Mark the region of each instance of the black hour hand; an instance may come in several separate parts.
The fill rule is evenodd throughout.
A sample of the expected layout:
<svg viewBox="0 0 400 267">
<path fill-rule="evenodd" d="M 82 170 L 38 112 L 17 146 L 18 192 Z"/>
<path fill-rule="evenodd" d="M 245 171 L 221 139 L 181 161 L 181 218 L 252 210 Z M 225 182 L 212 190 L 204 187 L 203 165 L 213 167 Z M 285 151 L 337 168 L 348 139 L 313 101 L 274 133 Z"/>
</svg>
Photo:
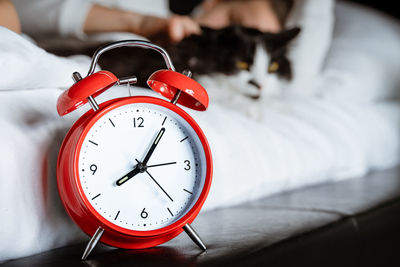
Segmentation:
<svg viewBox="0 0 400 267">
<path fill-rule="evenodd" d="M 116 185 L 119 186 L 120 186 L 132 178 L 139 173 L 140 173 L 140 169 L 139 164 L 138 164 L 135 169 L 134 169 L 121 178 L 116 181 Z"/>
</svg>

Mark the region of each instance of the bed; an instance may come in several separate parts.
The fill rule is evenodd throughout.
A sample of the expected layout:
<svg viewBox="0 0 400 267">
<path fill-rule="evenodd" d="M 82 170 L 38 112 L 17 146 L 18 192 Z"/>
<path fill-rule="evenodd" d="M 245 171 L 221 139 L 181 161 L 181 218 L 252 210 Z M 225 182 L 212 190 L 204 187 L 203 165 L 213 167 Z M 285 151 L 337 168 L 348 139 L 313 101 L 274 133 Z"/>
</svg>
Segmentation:
<svg viewBox="0 0 400 267">
<path fill-rule="evenodd" d="M 266 96 L 255 102 L 232 92 L 228 82 L 220 77 L 202 77 L 198 79 L 210 93 L 210 109 L 204 113 L 188 111 L 199 123 L 207 135 L 213 152 L 215 168 L 212 188 L 201 217 L 214 210 L 237 205 L 272 195 L 307 186 L 360 177 L 373 170 L 382 170 L 396 166 L 400 160 L 400 103 L 398 99 L 400 92 L 400 76 L 395 74 L 400 67 L 400 27 L 399 22 L 365 8 L 348 3 L 338 2 L 332 7 L 331 25 L 326 21 L 325 47 L 320 47 L 320 61 L 314 64 L 304 63 L 308 56 L 301 49 L 296 50 L 299 67 L 308 69 L 299 71 L 299 79 L 279 90 L 280 94 Z M 0 145 L 3 156 L 0 161 L 0 211 L 3 215 L 0 230 L 0 261 L 22 257 L 86 240 L 86 236 L 73 224 L 64 212 L 57 193 L 55 179 L 55 168 L 56 156 L 63 137 L 71 125 L 84 111 L 78 111 L 62 119 L 57 116 L 55 106 L 56 100 L 60 93 L 72 83 L 70 76 L 74 70 L 85 74 L 90 63 L 87 57 L 60 58 L 47 53 L 27 40 L 5 29 L 0 28 L 0 68 L 2 75 L 0 82 Z M 100 102 L 110 98 L 135 94 L 152 95 L 147 89 L 116 87 L 100 97 Z M 245 162 L 249 167 L 245 169 L 232 166 L 241 166 Z M 254 140 L 243 145 L 243 140 Z M 368 32 L 364 28 L 368 21 Z M 386 46 L 382 50 L 382 39 Z"/>
</svg>

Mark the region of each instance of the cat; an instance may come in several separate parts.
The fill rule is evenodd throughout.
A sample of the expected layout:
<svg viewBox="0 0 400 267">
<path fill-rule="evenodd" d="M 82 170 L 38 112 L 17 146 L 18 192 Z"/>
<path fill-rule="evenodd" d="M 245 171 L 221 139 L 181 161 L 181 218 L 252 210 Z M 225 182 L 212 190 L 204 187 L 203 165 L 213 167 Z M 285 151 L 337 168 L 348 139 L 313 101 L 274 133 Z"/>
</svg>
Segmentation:
<svg viewBox="0 0 400 267">
<path fill-rule="evenodd" d="M 258 99 L 261 95 L 266 80 L 270 80 L 275 78 L 288 81 L 292 80 L 292 70 L 290 62 L 287 56 L 288 44 L 301 32 L 298 27 L 277 33 L 266 33 L 253 29 L 235 25 L 220 30 L 216 30 L 207 28 L 203 28 L 203 34 L 199 36 L 194 35 L 187 38 L 171 49 L 177 60 L 183 63 L 196 75 L 204 75 L 216 78 L 222 77 L 223 85 L 229 86 L 237 91 L 254 99 Z M 277 87 L 269 86 L 268 91 Z"/>
<path fill-rule="evenodd" d="M 192 35 L 175 44 L 163 46 L 168 52 L 177 71 L 181 72 L 188 69 L 192 72 L 194 78 L 204 75 L 220 74 L 231 77 L 231 82 L 244 79 L 247 84 L 242 92 L 252 98 L 258 99 L 261 95 L 262 81 L 256 77 L 268 73 L 274 75 L 283 80 L 292 80 L 292 69 L 287 54 L 288 44 L 300 33 L 300 28 L 296 27 L 277 33 L 265 33 L 258 30 L 237 25 L 233 25 L 222 29 L 214 29 L 202 27 L 202 35 Z M 99 60 L 99 65 L 104 69 L 109 70 L 119 77 L 135 75 L 138 77 L 138 86 L 147 87 L 146 80 L 155 70 L 167 68 L 160 54 L 155 51 L 132 47 L 123 47 L 104 53 Z M 98 45 L 84 48 L 76 51 L 65 49 L 49 51 L 58 55 L 65 56 L 76 54 L 85 54 L 91 57 L 97 49 Z"/>
</svg>

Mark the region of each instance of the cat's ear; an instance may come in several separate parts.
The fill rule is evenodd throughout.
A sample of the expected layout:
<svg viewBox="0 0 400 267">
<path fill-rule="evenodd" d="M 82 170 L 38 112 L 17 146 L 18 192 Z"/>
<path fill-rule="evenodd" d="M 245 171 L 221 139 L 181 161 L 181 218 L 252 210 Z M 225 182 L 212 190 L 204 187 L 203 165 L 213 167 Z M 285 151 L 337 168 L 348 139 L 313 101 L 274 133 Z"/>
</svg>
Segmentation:
<svg viewBox="0 0 400 267">
<path fill-rule="evenodd" d="M 283 32 L 271 34 L 273 33 L 265 33 L 262 38 L 267 48 L 278 49 L 287 46 L 293 39 L 297 37 L 301 30 L 300 27 L 295 27 L 293 28 L 284 30 L 282 31 Z"/>
</svg>

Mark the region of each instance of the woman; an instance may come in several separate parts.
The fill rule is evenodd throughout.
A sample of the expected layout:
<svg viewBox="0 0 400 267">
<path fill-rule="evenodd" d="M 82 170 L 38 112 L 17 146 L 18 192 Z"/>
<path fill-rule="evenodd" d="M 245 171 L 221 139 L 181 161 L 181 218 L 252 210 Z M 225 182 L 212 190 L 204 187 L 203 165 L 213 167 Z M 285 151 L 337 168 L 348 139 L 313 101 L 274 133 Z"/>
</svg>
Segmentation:
<svg viewBox="0 0 400 267">
<path fill-rule="evenodd" d="M 137 4 L 137 11 L 129 11 L 108 7 L 88 1 L 66 0 L 13 0 L 21 20 L 22 31 L 34 37 L 40 35 L 55 34 L 69 36 L 83 37 L 87 34 L 102 32 L 131 32 L 146 37 L 151 40 L 163 39 L 167 38 L 172 42 L 178 42 L 189 35 L 201 33 L 200 25 L 205 25 L 214 28 L 221 28 L 233 24 L 237 24 L 258 29 L 267 32 L 278 32 L 282 29 L 283 23 L 282 17 L 287 15 L 293 0 L 209 0 L 204 2 L 202 14 L 196 18 L 185 16 L 174 15 L 166 17 L 148 15 L 141 11 L 141 5 Z M 160 6 L 169 6 L 164 0 L 157 0 Z M 286 6 L 287 11 L 285 15 L 280 14 L 282 9 Z M 149 5 L 150 2 L 143 2 L 143 5 Z"/>
</svg>

